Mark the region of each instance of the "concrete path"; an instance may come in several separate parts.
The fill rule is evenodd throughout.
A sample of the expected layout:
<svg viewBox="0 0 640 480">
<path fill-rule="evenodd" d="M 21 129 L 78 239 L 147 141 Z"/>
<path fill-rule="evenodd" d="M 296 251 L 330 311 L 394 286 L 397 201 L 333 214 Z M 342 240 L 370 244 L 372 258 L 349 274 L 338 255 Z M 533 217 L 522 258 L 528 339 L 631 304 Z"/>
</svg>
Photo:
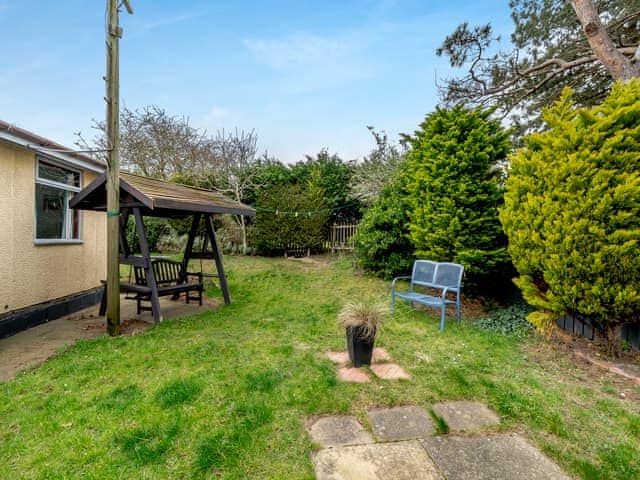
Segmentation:
<svg viewBox="0 0 640 480">
<path fill-rule="evenodd" d="M 413 406 L 405 406 L 367 411 L 367 417 L 373 433 L 368 433 L 355 417 L 333 416 L 322 417 L 310 423 L 308 430 L 312 440 L 322 447 L 312 456 L 317 480 L 527 480 L 569 480 L 560 468 L 522 437 L 513 433 L 490 433 L 500 419 L 482 403 L 461 401 L 433 405 L 432 410 L 449 429 L 449 434 L 437 435 L 433 420 L 426 410 Z"/>
<path fill-rule="evenodd" d="M 68 316 L 45 323 L 5 338 L 0 339 L 0 383 L 9 380 L 22 370 L 41 364 L 56 353 L 60 348 L 82 339 L 96 338 L 105 334 L 105 317 L 98 317 L 98 305 L 80 311 Z M 143 312 L 139 315 L 136 314 L 136 302 L 129 300 L 125 300 L 123 295 L 121 299 L 121 320 L 123 335 L 134 335 L 143 331 L 153 325 L 153 319 L 150 312 Z M 198 313 L 205 310 L 217 307 L 218 303 L 206 298 L 202 307 L 195 303 L 186 304 L 182 299 L 175 301 L 163 296 L 160 300 L 164 318 L 169 319 Z"/>
</svg>

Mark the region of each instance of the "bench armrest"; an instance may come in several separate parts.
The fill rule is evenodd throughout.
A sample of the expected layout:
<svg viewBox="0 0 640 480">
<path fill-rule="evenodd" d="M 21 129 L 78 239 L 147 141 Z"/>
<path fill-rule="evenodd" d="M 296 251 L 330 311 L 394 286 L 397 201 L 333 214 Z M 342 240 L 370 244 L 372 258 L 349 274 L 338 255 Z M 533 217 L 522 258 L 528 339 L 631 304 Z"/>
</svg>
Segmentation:
<svg viewBox="0 0 640 480">
<path fill-rule="evenodd" d="M 186 272 L 186 277 L 194 277 L 198 278 L 200 284 L 203 280 L 203 272 Z"/>
<path fill-rule="evenodd" d="M 398 276 L 393 279 L 391 287 L 392 293 L 392 295 L 395 291 L 396 286 L 396 282 L 399 280 L 409 280 L 413 277 L 409 276 Z"/>
</svg>

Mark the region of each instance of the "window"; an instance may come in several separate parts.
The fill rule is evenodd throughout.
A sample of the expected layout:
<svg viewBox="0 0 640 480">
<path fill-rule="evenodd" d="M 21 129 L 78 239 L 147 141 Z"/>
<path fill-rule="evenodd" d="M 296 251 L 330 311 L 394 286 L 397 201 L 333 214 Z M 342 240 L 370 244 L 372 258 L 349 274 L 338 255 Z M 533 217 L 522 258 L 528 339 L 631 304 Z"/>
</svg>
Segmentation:
<svg viewBox="0 0 640 480">
<path fill-rule="evenodd" d="M 75 193 L 81 190 L 81 175 L 79 171 L 72 170 L 42 159 L 37 159 L 35 192 L 36 239 L 45 241 L 58 240 L 80 240 L 80 211 L 69 209 L 68 203 Z"/>
</svg>

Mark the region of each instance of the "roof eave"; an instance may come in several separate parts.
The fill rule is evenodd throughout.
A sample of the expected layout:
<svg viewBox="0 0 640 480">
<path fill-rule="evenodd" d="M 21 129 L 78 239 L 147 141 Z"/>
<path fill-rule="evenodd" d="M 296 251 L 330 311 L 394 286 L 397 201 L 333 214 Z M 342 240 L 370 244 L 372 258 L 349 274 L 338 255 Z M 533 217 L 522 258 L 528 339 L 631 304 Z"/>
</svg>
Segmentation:
<svg viewBox="0 0 640 480">
<path fill-rule="evenodd" d="M 213 207 L 210 205 L 206 205 L 184 201 L 179 201 L 180 209 L 176 209 L 176 201 L 159 198 L 156 198 L 154 202 L 156 208 L 160 209 L 169 210 L 193 211 L 198 213 L 221 214 L 232 214 L 250 216 L 255 216 L 256 214 L 255 210 L 250 208 L 244 208 L 220 206 Z"/>
<path fill-rule="evenodd" d="M 75 153 L 70 149 L 66 153 L 66 147 L 44 138 L 25 130 L 0 121 L 0 139 L 6 142 L 35 152 L 53 159 L 59 160 L 82 169 L 96 173 L 101 173 L 105 171 L 105 165 L 100 161 L 86 155 L 79 153 Z"/>
</svg>

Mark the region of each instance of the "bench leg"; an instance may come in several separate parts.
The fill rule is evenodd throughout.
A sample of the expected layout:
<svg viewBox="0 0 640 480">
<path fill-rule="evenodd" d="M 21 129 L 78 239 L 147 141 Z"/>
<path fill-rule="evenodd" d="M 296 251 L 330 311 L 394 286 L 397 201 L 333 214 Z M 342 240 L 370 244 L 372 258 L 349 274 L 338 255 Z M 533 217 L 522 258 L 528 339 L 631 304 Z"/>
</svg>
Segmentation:
<svg viewBox="0 0 640 480">
<path fill-rule="evenodd" d="M 461 303 L 460 299 L 460 295 L 459 292 L 456 298 L 456 318 L 458 323 L 460 323 L 461 319 L 461 307 L 460 303 Z"/>
<path fill-rule="evenodd" d="M 395 297 L 392 293 L 391 306 L 391 314 L 394 315 L 395 313 Z"/>
<path fill-rule="evenodd" d="M 440 332 L 444 332 L 445 320 L 446 304 L 442 304 L 441 309 L 441 317 L 440 328 Z"/>
</svg>

